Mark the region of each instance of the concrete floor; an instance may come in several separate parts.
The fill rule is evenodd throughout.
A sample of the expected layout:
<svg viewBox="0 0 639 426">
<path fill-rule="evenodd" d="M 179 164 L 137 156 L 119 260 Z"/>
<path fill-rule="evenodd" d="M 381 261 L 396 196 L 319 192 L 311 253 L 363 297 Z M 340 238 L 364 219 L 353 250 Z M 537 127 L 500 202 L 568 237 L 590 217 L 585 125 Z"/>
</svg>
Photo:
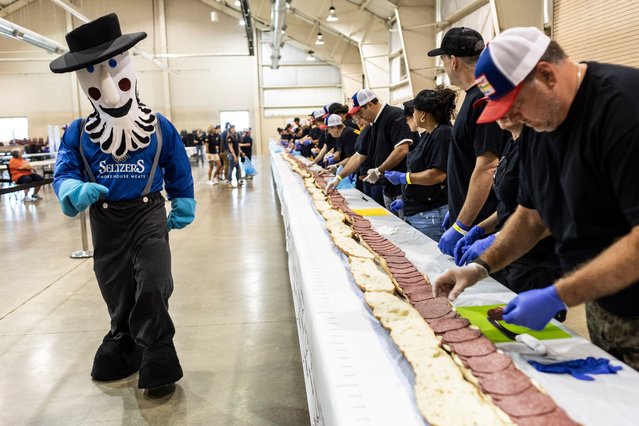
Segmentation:
<svg viewBox="0 0 639 426">
<path fill-rule="evenodd" d="M 16 197 L 5 195 L 0 201 L 0 251 L 3 265 L 0 289 L 0 425 L 57 425 L 118 424 L 137 425 L 300 425 L 309 424 L 307 404 L 288 274 L 283 226 L 267 162 L 258 160 L 259 175 L 241 189 L 229 189 L 225 186 L 207 187 L 205 169 L 194 167 L 196 198 L 198 202 L 196 222 L 184 229 L 170 232 L 175 286 L 170 308 L 177 330 L 175 342 L 185 374 L 173 395 L 155 398 L 137 389 L 137 374 L 120 381 L 96 383 L 89 376 L 94 353 L 108 327 L 108 314 L 97 287 L 92 269 L 92 260 L 69 259 L 70 253 L 81 248 L 79 220 L 63 217 L 52 189 L 41 190 L 43 199 L 35 204 L 22 202 L 22 193 Z"/>
</svg>

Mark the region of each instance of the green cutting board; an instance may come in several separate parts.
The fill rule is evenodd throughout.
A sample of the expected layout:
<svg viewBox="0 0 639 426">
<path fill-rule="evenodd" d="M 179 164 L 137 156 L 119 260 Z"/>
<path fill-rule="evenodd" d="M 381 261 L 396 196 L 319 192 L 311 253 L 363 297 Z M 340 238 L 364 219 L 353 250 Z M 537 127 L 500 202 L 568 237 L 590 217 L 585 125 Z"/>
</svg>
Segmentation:
<svg viewBox="0 0 639 426">
<path fill-rule="evenodd" d="M 493 326 L 487 321 L 487 310 L 506 305 L 500 304 L 494 305 L 455 307 L 456 311 L 463 317 L 467 319 L 474 325 L 479 328 L 486 337 L 495 343 L 508 342 L 512 342 Z M 519 334 L 526 333 L 531 335 L 540 340 L 544 340 L 568 338 L 572 336 L 554 325 L 549 323 L 542 331 L 535 331 L 527 328 L 506 323 L 502 321 L 502 325 L 514 332 Z"/>
</svg>

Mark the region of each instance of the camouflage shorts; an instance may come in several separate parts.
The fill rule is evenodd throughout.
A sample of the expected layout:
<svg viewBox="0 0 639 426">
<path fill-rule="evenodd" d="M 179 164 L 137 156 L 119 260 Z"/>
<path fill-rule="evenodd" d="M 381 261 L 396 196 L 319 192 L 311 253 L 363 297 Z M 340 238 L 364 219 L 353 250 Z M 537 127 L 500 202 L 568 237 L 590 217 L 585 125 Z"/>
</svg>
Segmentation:
<svg viewBox="0 0 639 426">
<path fill-rule="evenodd" d="M 586 312 L 587 324 L 592 343 L 598 346 L 624 362 L 635 369 L 639 371 L 639 319 L 633 318 L 626 318 L 618 316 L 608 311 L 595 302 L 588 302 L 586 305 Z"/>
</svg>

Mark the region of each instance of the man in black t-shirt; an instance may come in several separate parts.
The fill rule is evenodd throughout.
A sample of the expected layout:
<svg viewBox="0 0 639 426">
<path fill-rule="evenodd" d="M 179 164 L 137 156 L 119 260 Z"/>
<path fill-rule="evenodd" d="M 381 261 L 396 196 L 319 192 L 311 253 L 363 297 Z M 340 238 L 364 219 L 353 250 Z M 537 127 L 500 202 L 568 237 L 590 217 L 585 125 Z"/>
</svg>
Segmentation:
<svg viewBox="0 0 639 426">
<path fill-rule="evenodd" d="M 588 328 L 592 342 L 639 370 L 639 284 L 639 190 L 637 184 L 637 167 L 639 157 L 639 70 L 615 65 L 593 63 L 575 63 L 568 58 L 559 45 L 536 28 L 511 28 L 495 38 L 477 63 L 477 82 L 490 100 L 479 121 L 492 121 L 504 116 L 510 120 L 525 123 L 539 133 L 529 132 L 520 147 L 520 182 L 519 205 L 489 249 L 471 265 L 447 272 L 434 282 L 436 294 L 449 294 L 451 299 L 488 272 L 497 271 L 521 256 L 549 231 L 557 241 L 556 249 L 565 275 L 547 288 L 522 292 L 507 305 L 502 318 L 508 322 L 540 330 L 559 311 L 585 302 Z"/>
<path fill-rule="evenodd" d="M 402 109 L 379 102 L 375 94 L 367 89 L 362 89 L 353 95 L 353 107 L 349 112 L 350 116 L 356 114 L 371 123 L 367 137 L 369 141 L 367 152 L 359 152 L 361 162 L 370 157 L 371 166 L 364 181 L 371 184 L 371 197 L 388 209 L 393 201 L 401 197 L 401 185 L 393 185 L 382 176 L 385 171 L 392 170 L 406 172 L 406 156 L 413 141 L 411 131 L 406 122 Z M 343 171 L 333 181 L 329 182 L 328 190 L 335 188 L 343 176 Z M 399 211 L 400 218 L 404 214 Z"/>
<path fill-rule="evenodd" d="M 449 221 L 452 225 L 441 237 L 439 247 L 442 252 L 452 256 L 456 244 L 472 226 L 484 220 L 494 212 L 498 202 L 492 189 L 492 177 L 497 166 L 504 145 L 509 137 L 494 123 L 477 125 L 476 121 L 485 106 L 473 108 L 473 104 L 484 96 L 475 83 L 474 70 L 475 64 L 484 47 L 482 36 L 475 30 L 463 27 L 457 27 L 448 31 L 443 38 L 441 47 L 428 52 L 429 57 L 441 55 L 444 68 L 452 84 L 467 92 L 454 124 L 447 166 Z"/>
<path fill-rule="evenodd" d="M 239 144 L 244 158 L 245 157 L 251 160 L 252 156 L 253 140 L 251 136 L 252 129 L 247 127 L 244 131 Z"/>
<path fill-rule="evenodd" d="M 355 152 L 355 144 L 360 132 L 350 127 L 345 126 L 339 114 L 333 114 L 326 118 L 327 132 L 336 140 L 334 153 L 333 155 L 327 164 L 327 170 L 333 174 L 339 166 L 344 166 L 353 155 Z"/>
</svg>

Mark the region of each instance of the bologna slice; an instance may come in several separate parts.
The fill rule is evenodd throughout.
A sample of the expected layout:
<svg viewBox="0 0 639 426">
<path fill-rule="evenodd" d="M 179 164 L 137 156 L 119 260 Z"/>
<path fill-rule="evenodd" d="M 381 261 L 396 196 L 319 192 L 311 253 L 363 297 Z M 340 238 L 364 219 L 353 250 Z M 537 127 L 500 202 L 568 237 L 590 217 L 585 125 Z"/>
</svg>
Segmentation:
<svg viewBox="0 0 639 426">
<path fill-rule="evenodd" d="M 475 373 L 494 373 L 505 370 L 507 368 L 512 364 L 512 358 L 509 356 L 499 352 L 494 352 L 487 355 L 476 357 L 469 357 L 464 360 L 472 371 Z"/>
<path fill-rule="evenodd" d="M 481 331 L 475 328 L 466 327 L 461 329 L 448 331 L 442 335 L 442 338 L 445 343 L 457 343 L 470 341 L 474 340 L 478 338 L 482 335 Z"/>
<path fill-rule="evenodd" d="M 440 318 L 447 314 L 451 312 L 452 308 L 447 298 L 435 298 L 415 303 L 414 307 L 420 314 L 423 318 L 428 319 Z"/>
<path fill-rule="evenodd" d="M 479 338 L 468 342 L 454 343 L 450 345 L 455 353 L 463 357 L 473 357 L 487 355 L 496 351 L 496 347 L 491 341 L 484 337 Z"/>
<path fill-rule="evenodd" d="M 555 410 L 547 414 L 536 416 L 523 417 L 514 419 L 519 426 L 550 426 L 548 425 L 557 426 L 575 426 L 579 424 L 575 422 L 560 408 L 556 408 Z"/>
<path fill-rule="evenodd" d="M 509 415 L 515 417 L 522 417 L 537 416 L 549 413 L 555 410 L 557 406 L 552 398 L 533 387 L 519 394 L 507 396 L 497 401 L 496 404 Z"/>
<path fill-rule="evenodd" d="M 531 387 L 532 383 L 527 375 L 516 369 L 507 369 L 503 371 L 487 375 L 480 378 L 480 383 L 485 392 L 496 395 L 513 395 L 521 393 Z"/>
</svg>

